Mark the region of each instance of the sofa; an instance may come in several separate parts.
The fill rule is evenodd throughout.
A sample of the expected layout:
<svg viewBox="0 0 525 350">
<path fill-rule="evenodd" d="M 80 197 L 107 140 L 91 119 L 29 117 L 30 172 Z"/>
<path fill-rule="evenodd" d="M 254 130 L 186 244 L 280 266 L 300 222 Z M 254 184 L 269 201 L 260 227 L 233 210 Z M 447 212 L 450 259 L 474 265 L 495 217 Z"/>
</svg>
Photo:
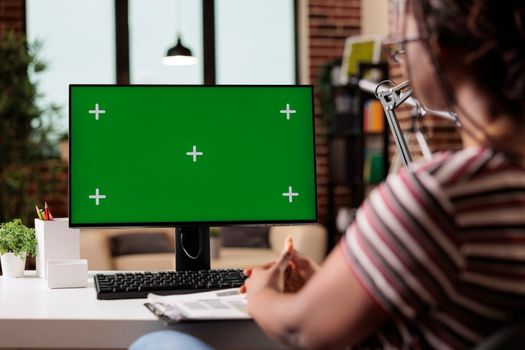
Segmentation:
<svg viewBox="0 0 525 350">
<path fill-rule="evenodd" d="M 80 250 L 81 258 L 88 260 L 88 269 L 97 271 L 112 270 L 144 271 L 171 270 L 175 269 L 174 242 L 174 228 L 130 228 L 108 229 L 89 229 L 80 229 Z M 275 226 L 270 228 L 267 237 L 267 247 L 221 247 L 218 258 L 211 258 L 211 267 L 215 269 L 222 268 L 243 268 L 248 266 L 259 265 L 277 258 L 284 247 L 286 237 L 291 236 L 297 250 L 320 264 L 326 255 L 327 243 L 327 231 L 322 225 L 314 224 L 312 225 Z"/>
</svg>

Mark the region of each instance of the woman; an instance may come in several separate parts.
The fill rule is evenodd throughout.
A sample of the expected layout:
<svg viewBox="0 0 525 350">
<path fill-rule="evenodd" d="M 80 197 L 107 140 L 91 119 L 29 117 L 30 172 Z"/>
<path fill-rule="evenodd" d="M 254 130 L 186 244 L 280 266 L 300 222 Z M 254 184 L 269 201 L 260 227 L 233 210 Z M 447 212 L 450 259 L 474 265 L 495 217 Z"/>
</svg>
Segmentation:
<svg viewBox="0 0 525 350">
<path fill-rule="evenodd" d="M 455 110 L 463 127 L 459 130 L 465 147 L 461 152 L 440 154 L 431 161 L 403 170 L 373 192 L 359 211 L 356 221 L 319 271 L 296 294 L 282 294 L 277 290 L 278 268 L 254 269 L 246 283 L 249 309 L 260 326 L 270 335 L 294 347 L 327 349 L 355 345 L 374 348 L 391 346 L 401 348 L 468 349 L 522 313 L 525 307 L 525 289 L 522 282 L 525 270 L 525 138 L 525 6 L 519 1 L 414 0 L 408 2 L 404 24 L 405 68 L 414 91 L 420 101 L 430 108 Z"/>
<path fill-rule="evenodd" d="M 249 310 L 262 329 L 272 337 L 294 348 L 336 349 L 351 345 L 360 348 L 401 348 L 470 349 L 498 329 L 522 314 L 525 307 L 525 286 L 522 282 L 525 272 L 525 140 L 525 8 L 521 1 L 466 0 L 413 0 L 407 2 L 401 44 L 405 69 L 417 98 L 430 109 L 455 110 L 459 118 L 464 149 L 458 152 L 438 154 L 432 161 L 417 164 L 394 175 L 372 193 L 360 209 L 355 222 L 321 267 L 317 267 L 295 252 L 268 266 L 249 269 L 246 284 Z M 279 288 L 284 263 L 288 266 L 284 276 L 287 293 L 282 293 Z"/>
</svg>

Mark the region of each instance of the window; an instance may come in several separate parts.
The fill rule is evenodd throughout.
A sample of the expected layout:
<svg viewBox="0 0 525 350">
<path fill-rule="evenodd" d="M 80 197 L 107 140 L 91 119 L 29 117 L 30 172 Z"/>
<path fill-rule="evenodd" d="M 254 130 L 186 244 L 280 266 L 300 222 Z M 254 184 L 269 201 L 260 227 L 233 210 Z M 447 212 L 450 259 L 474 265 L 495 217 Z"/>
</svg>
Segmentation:
<svg viewBox="0 0 525 350">
<path fill-rule="evenodd" d="M 203 78 L 202 7 L 202 1 L 186 0 L 157 0 L 153 3 L 149 0 L 130 0 L 129 5 L 130 60 L 130 83 L 139 84 L 202 84 Z M 175 45 L 177 30 L 181 32 L 183 45 L 190 48 L 198 63 L 192 66 L 166 66 L 161 63 L 161 59 L 166 53 L 169 48 Z"/>
<path fill-rule="evenodd" d="M 115 83 L 115 75 L 114 2 L 105 0 L 76 1 L 64 0 L 27 0 L 26 6 L 27 36 L 30 42 L 37 40 L 42 43 L 42 47 L 37 56 L 48 64 L 46 71 L 38 74 L 39 90 L 44 96 L 42 100 L 44 104 L 54 103 L 63 107 L 61 122 L 57 126 L 63 133 L 67 128 L 68 85 L 74 83 Z"/>
<path fill-rule="evenodd" d="M 45 104 L 55 103 L 63 107 L 61 127 L 64 132 L 67 128 L 68 85 L 72 83 L 116 83 L 115 2 L 106 0 L 91 0 L 87 2 L 73 2 L 69 0 L 27 0 L 27 34 L 29 41 L 40 40 L 43 45 L 38 57 L 48 63 L 48 69 L 37 76 Z M 215 0 L 216 80 L 218 84 L 296 84 L 294 0 Z M 129 0 L 129 34 L 130 84 L 203 84 L 203 44 L 202 1 L 190 0 L 156 0 L 154 5 L 148 0 Z M 182 34 L 183 44 L 191 49 L 198 62 L 195 66 L 164 66 L 160 60 L 175 43 L 178 30 Z"/>
<path fill-rule="evenodd" d="M 218 84 L 295 84 L 295 35 L 294 0 L 216 0 L 215 5 L 217 81 Z"/>
</svg>

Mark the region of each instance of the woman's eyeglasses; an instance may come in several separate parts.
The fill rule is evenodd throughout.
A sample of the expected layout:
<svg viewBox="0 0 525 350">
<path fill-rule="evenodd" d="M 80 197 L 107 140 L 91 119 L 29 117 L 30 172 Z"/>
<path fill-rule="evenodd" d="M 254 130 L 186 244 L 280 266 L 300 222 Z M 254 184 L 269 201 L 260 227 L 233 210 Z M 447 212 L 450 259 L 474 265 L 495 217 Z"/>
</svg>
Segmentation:
<svg viewBox="0 0 525 350">
<path fill-rule="evenodd" d="M 424 40 L 428 40 L 430 36 L 427 34 L 422 34 L 420 35 L 411 37 L 407 37 L 402 39 L 388 39 L 383 42 L 383 45 L 386 47 L 390 57 L 393 61 L 397 63 L 401 63 L 406 52 L 406 44 L 410 43 Z"/>
</svg>

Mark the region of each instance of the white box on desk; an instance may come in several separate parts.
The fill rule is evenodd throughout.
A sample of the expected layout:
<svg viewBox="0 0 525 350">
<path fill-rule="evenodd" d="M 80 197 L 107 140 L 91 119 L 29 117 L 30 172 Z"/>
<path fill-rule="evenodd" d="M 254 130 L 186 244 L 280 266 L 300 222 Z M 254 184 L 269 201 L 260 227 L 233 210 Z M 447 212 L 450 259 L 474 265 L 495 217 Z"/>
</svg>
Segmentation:
<svg viewBox="0 0 525 350">
<path fill-rule="evenodd" d="M 39 277 L 47 279 L 47 262 L 50 260 L 72 260 L 79 259 L 80 255 L 80 230 L 69 228 L 68 218 L 57 218 L 51 221 L 44 221 L 39 219 L 35 219 L 35 227 L 37 243 L 36 270 Z"/>
<path fill-rule="evenodd" d="M 88 267 L 87 260 L 83 259 L 77 260 L 49 260 L 47 264 L 48 287 L 52 289 L 57 288 L 78 288 L 87 287 L 88 273 Z"/>
</svg>

